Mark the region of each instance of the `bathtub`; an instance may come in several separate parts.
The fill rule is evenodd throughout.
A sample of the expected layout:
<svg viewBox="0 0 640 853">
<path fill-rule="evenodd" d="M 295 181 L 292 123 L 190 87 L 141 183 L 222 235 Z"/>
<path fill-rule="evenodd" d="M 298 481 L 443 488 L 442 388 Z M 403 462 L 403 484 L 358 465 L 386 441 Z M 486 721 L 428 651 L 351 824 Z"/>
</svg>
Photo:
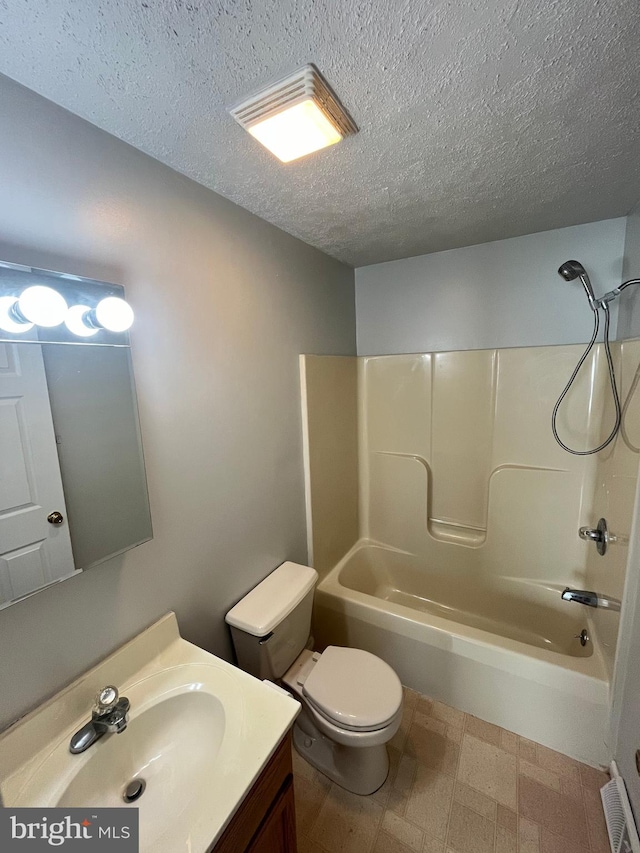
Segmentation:
<svg viewBox="0 0 640 853">
<path fill-rule="evenodd" d="M 314 634 L 319 649 L 331 644 L 364 648 L 389 662 L 406 686 L 594 766 L 607 764 L 610 753 L 605 744 L 609 712 L 609 689 L 600 649 L 591 639 L 584 648 L 577 637 L 583 628 L 590 630 L 584 606 L 561 601 L 559 588 L 508 576 L 487 580 L 470 573 L 454 573 L 429 566 L 411 554 L 366 540 L 360 540 L 320 582 L 315 597 Z"/>
</svg>

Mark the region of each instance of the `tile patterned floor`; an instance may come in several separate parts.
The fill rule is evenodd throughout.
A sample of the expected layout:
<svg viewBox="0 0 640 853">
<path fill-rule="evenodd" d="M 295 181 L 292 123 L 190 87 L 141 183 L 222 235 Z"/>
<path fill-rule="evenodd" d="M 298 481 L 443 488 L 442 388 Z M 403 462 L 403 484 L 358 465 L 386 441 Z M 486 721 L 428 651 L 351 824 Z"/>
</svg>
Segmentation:
<svg viewBox="0 0 640 853">
<path fill-rule="evenodd" d="M 609 776 L 563 755 L 407 689 L 402 726 L 389 745 L 391 772 L 383 788 L 367 798 L 348 793 L 328 780 L 294 752 L 294 773 L 299 853 L 611 853 L 598 792 Z"/>
</svg>

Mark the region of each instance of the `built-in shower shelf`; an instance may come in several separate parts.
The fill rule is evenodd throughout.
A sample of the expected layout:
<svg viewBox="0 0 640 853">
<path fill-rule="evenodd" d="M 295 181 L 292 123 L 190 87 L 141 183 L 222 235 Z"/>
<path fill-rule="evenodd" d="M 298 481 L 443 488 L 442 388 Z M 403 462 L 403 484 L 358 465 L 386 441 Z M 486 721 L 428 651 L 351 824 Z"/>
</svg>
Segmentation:
<svg viewBox="0 0 640 853">
<path fill-rule="evenodd" d="M 487 533 L 486 529 L 468 526 L 457 523 L 444 521 L 433 519 L 429 519 L 428 524 L 428 529 L 431 536 L 438 540 L 469 547 L 479 547 L 485 543 Z"/>
</svg>

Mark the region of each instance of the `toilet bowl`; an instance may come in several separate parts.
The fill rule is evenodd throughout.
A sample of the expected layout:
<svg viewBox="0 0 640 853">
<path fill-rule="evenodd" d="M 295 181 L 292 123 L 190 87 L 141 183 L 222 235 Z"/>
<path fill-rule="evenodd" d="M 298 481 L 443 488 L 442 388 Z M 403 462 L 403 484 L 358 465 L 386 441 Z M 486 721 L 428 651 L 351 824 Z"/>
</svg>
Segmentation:
<svg viewBox="0 0 640 853">
<path fill-rule="evenodd" d="M 382 786 L 388 774 L 389 764 L 386 744 L 398 730 L 402 717 L 402 688 L 396 673 L 379 658 L 361 650 L 330 646 L 321 654 L 304 650 L 281 680 L 302 704 L 303 710 L 294 727 L 294 745 L 306 760 L 342 787 L 359 794 L 370 794 Z"/>
<path fill-rule="evenodd" d="M 363 650 L 329 645 L 322 654 L 307 649 L 310 632 L 312 603 L 317 574 L 312 568 L 288 562 L 275 570 L 230 610 L 227 616 L 239 665 L 254 676 L 278 681 L 300 701 L 302 710 L 294 726 L 293 738 L 295 747 L 307 761 L 339 785 L 357 794 L 371 794 L 383 784 L 388 774 L 389 762 L 386 744 L 398 730 L 402 715 L 402 686 L 394 670 L 380 658 Z"/>
</svg>

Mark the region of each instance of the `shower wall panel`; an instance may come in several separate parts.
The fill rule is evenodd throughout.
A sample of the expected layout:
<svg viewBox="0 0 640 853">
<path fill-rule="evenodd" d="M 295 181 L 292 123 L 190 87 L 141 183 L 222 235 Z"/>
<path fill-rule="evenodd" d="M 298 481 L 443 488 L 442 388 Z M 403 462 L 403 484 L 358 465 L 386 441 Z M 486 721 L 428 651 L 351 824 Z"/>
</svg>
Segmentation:
<svg viewBox="0 0 640 853">
<path fill-rule="evenodd" d="M 582 350 L 576 346 L 562 346 L 359 358 L 360 514 L 362 535 L 424 557 L 431 564 L 453 572 L 455 567 L 538 581 L 542 579 L 568 584 L 584 581 L 585 545 L 576 534 L 582 518 L 589 513 L 595 483 L 596 459 L 566 454 L 554 441 L 549 424 L 552 408 Z M 599 436 L 600 411 L 595 402 L 602 383 L 602 354 L 598 351 L 579 378 L 561 411 L 558 427 L 566 443 L 583 450 Z"/>
<path fill-rule="evenodd" d="M 357 412 L 357 362 L 355 357 L 301 355 L 300 361 L 308 555 L 309 562 L 322 574 L 329 570 L 358 539 L 358 435 Z"/>
<path fill-rule="evenodd" d="M 613 346 L 625 410 L 623 429 L 615 443 L 596 456 L 571 455 L 559 447 L 551 432 L 551 412 L 584 348 L 578 345 L 349 358 L 303 356 L 303 410 L 307 447 L 307 485 L 310 555 L 323 576 L 359 538 L 367 538 L 420 557 L 429 570 L 450 575 L 453 583 L 474 573 L 532 599 L 551 589 L 559 595 L 564 586 L 586 587 L 621 598 L 626 568 L 628 540 L 637 479 L 640 442 L 640 340 Z M 558 430 L 564 442 L 579 451 L 595 446 L 610 432 L 613 414 L 603 347 L 599 345 L 583 368 L 559 411 Z M 609 675 L 613 669 L 618 623 L 617 616 L 568 603 L 565 607 L 578 609 L 600 641 Z M 594 546 L 578 538 L 579 526 L 595 526 L 600 515 L 606 515 L 615 538 L 605 558 L 598 557 Z"/>
<path fill-rule="evenodd" d="M 604 556 L 600 556 L 594 548 L 589 548 L 586 587 L 621 600 L 626 576 L 629 544 L 636 494 L 640 453 L 640 340 L 628 340 L 615 345 L 613 349 L 623 414 L 621 429 L 614 443 L 599 453 L 594 500 L 591 513 L 584 523 L 595 527 L 600 517 L 606 517 L 612 540 Z M 600 644 L 609 679 L 613 676 L 620 614 L 610 610 L 595 609 L 591 614 L 594 628 Z M 603 431 L 612 426 L 615 416 L 612 398 L 607 388 L 604 393 L 603 420 Z"/>
</svg>

